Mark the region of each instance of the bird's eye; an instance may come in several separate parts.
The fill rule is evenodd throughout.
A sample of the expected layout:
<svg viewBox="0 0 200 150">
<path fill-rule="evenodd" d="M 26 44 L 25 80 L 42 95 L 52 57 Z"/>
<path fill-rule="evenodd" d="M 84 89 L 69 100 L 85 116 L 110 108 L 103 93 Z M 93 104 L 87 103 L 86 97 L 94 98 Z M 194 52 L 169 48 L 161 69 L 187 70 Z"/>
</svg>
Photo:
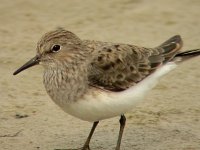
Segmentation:
<svg viewBox="0 0 200 150">
<path fill-rule="evenodd" d="M 59 45 L 54 45 L 52 48 L 52 52 L 58 52 L 61 48 L 61 46 Z"/>
</svg>

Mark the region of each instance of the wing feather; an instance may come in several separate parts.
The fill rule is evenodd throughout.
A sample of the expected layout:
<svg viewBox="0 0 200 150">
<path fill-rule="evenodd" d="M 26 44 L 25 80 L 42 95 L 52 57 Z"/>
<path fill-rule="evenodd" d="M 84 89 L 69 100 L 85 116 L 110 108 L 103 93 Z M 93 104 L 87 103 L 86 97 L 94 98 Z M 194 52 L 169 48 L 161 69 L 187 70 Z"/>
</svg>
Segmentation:
<svg viewBox="0 0 200 150">
<path fill-rule="evenodd" d="M 132 45 L 124 44 L 117 44 L 94 41 L 85 41 L 86 45 L 90 43 L 90 48 L 92 48 L 94 53 L 97 53 L 93 59 L 89 68 L 89 73 L 88 77 L 90 85 L 103 88 L 108 90 L 115 91 L 121 91 L 126 89 L 137 84 L 137 83 L 145 78 L 153 72 L 160 66 L 169 61 L 177 54 L 182 45 L 182 41 L 180 36 L 174 36 L 165 42 L 161 45 L 155 48 L 148 48 L 140 47 Z M 92 42 L 92 47 L 91 45 Z"/>
</svg>

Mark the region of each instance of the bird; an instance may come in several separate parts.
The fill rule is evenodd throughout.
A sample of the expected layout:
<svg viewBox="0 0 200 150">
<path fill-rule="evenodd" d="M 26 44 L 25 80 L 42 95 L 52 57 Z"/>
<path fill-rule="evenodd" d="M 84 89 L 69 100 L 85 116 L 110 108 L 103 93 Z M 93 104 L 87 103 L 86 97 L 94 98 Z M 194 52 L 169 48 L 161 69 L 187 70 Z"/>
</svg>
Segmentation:
<svg viewBox="0 0 200 150">
<path fill-rule="evenodd" d="M 120 128 L 117 142 L 115 150 L 120 150 L 121 141 L 126 122 L 125 113 L 129 111 L 140 101 L 145 98 L 145 96 L 159 81 L 159 79 L 169 72 L 173 70 L 183 62 L 189 59 L 200 55 L 200 49 L 196 49 L 185 51 L 180 51 L 183 45 L 182 39 L 179 34 L 172 37 L 160 45 L 153 48 L 146 48 L 129 44 L 106 42 L 90 40 L 82 40 L 75 34 L 62 28 L 61 28 L 48 32 L 41 37 L 37 44 L 36 51 L 36 55 L 12 74 L 15 75 L 26 69 L 36 65 L 42 65 L 44 69 L 43 81 L 46 91 L 52 100 L 63 110 L 67 113 L 82 120 L 88 121 L 93 123 L 92 128 L 81 150 L 90 150 L 90 141 L 99 121 L 117 116 L 120 116 L 119 122 L 120 124 Z"/>
</svg>

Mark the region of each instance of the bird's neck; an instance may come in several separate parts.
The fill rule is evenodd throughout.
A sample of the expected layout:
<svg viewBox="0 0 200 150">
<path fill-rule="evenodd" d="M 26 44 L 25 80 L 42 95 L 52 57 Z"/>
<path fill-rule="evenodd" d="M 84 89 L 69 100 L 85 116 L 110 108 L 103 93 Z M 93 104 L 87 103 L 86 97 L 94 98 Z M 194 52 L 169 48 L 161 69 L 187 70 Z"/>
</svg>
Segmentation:
<svg viewBox="0 0 200 150">
<path fill-rule="evenodd" d="M 87 69 L 86 65 L 82 64 L 76 64 L 70 65 L 60 64 L 59 66 L 49 67 L 45 69 L 43 81 L 47 92 L 53 100 L 53 101 L 59 105 L 61 105 L 64 103 L 69 103 L 74 102 L 83 95 L 86 91 L 88 87 L 87 70 Z"/>
</svg>

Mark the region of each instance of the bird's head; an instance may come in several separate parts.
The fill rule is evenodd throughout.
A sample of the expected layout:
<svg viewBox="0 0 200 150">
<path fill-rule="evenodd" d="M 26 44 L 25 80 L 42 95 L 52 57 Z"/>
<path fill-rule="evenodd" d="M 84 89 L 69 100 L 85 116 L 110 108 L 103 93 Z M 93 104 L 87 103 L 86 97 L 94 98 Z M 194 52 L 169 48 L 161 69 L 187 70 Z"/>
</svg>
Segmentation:
<svg viewBox="0 0 200 150">
<path fill-rule="evenodd" d="M 71 32 L 67 31 L 63 29 L 57 29 L 59 30 L 52 31 L 45 34 L 39 41 L 37 45 L 37 51 L 36 56 L 31 59 L 13 73 L 15 75 L 26 69 L 36 65 L 40 64 L 46 68 L 51 67 L 55 67 L 62 64 L 68 65 L 72 65 L 75 63 L 80 63 L 79 61 L 83 60 L 85 58 L 84 53 L 84 49 L 81 41 L 76 35 Z"/>
</svg>

